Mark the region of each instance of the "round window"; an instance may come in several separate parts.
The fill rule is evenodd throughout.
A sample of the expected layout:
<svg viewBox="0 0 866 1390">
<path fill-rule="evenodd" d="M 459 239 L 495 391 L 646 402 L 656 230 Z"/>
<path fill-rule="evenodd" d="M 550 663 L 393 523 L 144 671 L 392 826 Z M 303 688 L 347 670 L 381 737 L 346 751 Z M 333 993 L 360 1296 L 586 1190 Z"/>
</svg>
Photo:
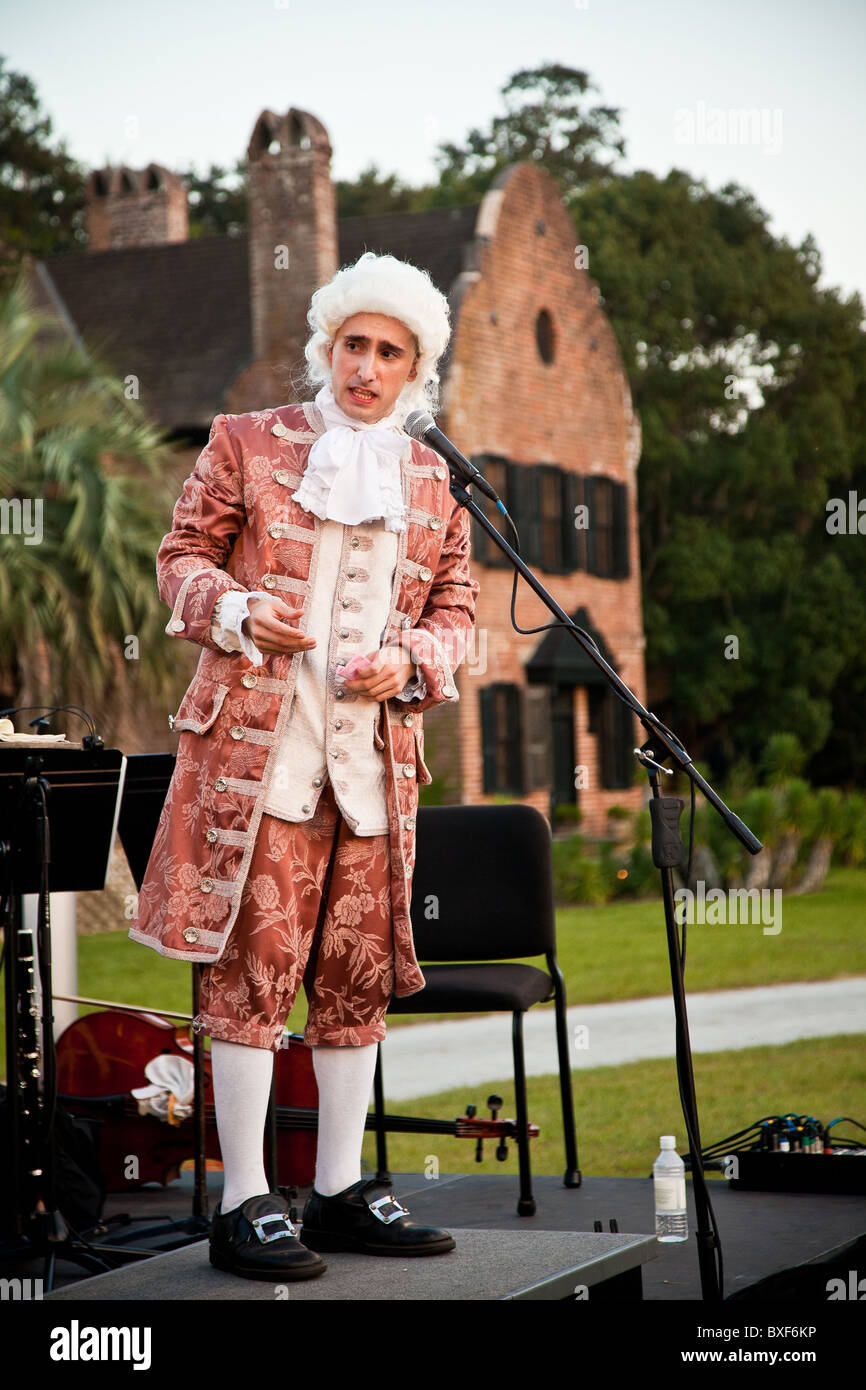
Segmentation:
<svg viewBox="0 0 866 1390">
<path fill-rule="evenodd" d="M 544 363 L 549 365 L 554 361 L 555 353 L 555 337 L 552 317 L 547 309 L 541 309 L 538 314 L 536 320 L 536 340 L 539 353 Z"/>
</svg>

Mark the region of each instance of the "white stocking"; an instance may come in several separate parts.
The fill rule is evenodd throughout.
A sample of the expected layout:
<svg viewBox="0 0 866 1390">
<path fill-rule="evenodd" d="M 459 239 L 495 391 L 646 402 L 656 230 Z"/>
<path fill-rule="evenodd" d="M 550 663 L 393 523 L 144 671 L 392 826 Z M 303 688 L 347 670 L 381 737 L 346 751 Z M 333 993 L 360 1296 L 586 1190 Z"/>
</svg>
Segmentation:
<svg viewBox="0 0 866 1390">
<path fill-rule="evenodd" d="M 361 1046 L 312 1046 L 313 1061 L 319 1096 L 319 1118 L 315 1183 L 316 1190 L 323 1196 L 332 1196 L 359 1181 L 361 1152 L 376 1062 L 378 1043 Z"/>
<path fill-rule="evenodd" d="M 269 1192 L 263 1159 L 264 1132 L 274 1064 L 274 1050 L 212 1038 L 211 1049 L 213 1085 L 217 1126 L 224 1171 L 224 1184 L 220 1210 L 224 1214 L 253 1196 Z"/>
</svg>

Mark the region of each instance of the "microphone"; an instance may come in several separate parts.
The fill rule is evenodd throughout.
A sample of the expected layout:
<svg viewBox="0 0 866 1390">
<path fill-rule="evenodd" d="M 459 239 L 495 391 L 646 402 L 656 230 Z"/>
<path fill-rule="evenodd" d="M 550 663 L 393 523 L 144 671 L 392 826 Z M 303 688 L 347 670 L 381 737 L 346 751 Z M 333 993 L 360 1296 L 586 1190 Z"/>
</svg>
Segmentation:
<svg viewBox="0 0 866 1390">
<path fill-rule="evenodd" d="M 425 443 L 439 454 L 460 477 L 465 484 L 474 484 L 481 492 L 495 503 L 501 512 L 505 513 L 505 509 L 493 487 L 474 466 L 451 442 L 438 428 L 429 412 L 420 410 L 409 413 L 404 422 L 404 428 L 409 435 Z"/>
</svg>

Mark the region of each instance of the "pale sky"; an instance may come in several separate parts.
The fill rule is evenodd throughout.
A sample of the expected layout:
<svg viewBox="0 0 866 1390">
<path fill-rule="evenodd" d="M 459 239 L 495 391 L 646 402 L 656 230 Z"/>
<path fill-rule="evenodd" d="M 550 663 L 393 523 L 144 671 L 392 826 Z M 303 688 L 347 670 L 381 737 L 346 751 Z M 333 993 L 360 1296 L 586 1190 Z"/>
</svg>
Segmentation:
<svg viewBox="0 0 866 1390">
<path fill-rule="evenodd" d="M 771 216 L 771 230 L 796 244 L 810 231 L 821 249 L 824 283 L 866 295 L 864 160 L 866 141 L 866 0 L 716 0 L 495 0 L 441 0 L 434 6 L 384 0 L 311 4 L 293 0 L 155 0 L 124 6 L 108 0 L 0 0 L 1 51 L 9 67 L 32 78 L 57 138 L 88 168 L 123 162 L 139 168 L 152 161 L 177 169 L 228 165 L 243 154 L 259 111 L 299 107 L 315 113 L 331 134 L 334 179 L 355 177 L 370 161 L 415 183 L 435 177 L 432 154 L 439 141 L 459 141 L 506 108 L 499 91 L 516 71 L 553 61 L 586 71 L 597 87 L 591 102 L 620 108 L 626 151 L 622 172 L 644 167 L 662 176 L 672 167 L 683 168 L 717 188 L 732 180 L 744 185 Z M 755 111 L 754 125 L 743 128 L 736 112 Z"/>
</svg>

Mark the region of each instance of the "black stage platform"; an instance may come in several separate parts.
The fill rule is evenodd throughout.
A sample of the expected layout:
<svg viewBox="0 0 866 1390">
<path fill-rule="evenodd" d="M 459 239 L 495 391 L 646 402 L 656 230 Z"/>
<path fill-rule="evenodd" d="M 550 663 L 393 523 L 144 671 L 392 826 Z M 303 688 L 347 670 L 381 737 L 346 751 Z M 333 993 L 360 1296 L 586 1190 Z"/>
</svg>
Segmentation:
<svg viewBox="0 0 866 1390">
<path fill-rule="evenodd" d="M 608 1235 L 613 1217 L 621 1237 L 616 1241 L 599 1242 L 599 1246 L 632 1245 L 634 1266 L 640 1268 L 645 1301 L 700 1301 L 701 1293 L 694 1229 L 695 1221 L 691 1182 L 687 1181 L 691 1233 L 688 1242 L 676 1245 L 640 1242 L 653 1233 L 652 1179 L 584 1177 L 581 1187 L 567 1190 L 558 1176 L 535 1176 L 533 1182 L 538 1212 L 531 1218 L 516 1215 L 517 1179 L 511 1175 L 470 1172 L 443 1175 L 432 1181 L 417 1173 L 394 1174 L 392 1192 L 407 1206 L 413 1219 L 455 1230 L 460 1251 L 460 1232 L 479 1232 L 479 1240 L 463 1244 L 483 1256 L 483 1233 L 506 1232 L 525 1237 L 537 1232 L 593 1232 L 596 1219 Z M 866 1196 L 744 1192 L 715 1179 L 709 1184 L 722 1246 L 726 1298 L 770 1276 L 844 1248 L 866 1232 Z M 166 1188 L 153 1186 L 107 1197 L 102 1217 L 128 1212 L 135 1220 L 184 1219 L 192 1216 L 192 1173 L 187 1171 Z M 134 1298 L 135 1276 L 140 1276 L 143 1298 L 157 1296 L 144 1290 L 153 1283 L 146 1261 L 120 1269 L 117 1292 L 111 1292 L 111 1276 L 101 1276 L 88 1290 L 78 1289 L 77 1298 Z M 377 1298 L 388 1297 L 382 1286 L 408 1263 L 354 1256 L 330 1256 L 330 1260 L 362 1261 L 371 1280 L 376 1265 Z M 208 1270 L 214 1277 L 209 1297 L 249 1299 L 251 1282 Z M 74 1264 L 59 1260 L 53 1288 L 75 1298 L 74 1285 L 87 1276 Z M 567 1247 L 557 1240 L 549 1242 L 550 1276 L 569 1267 Z M 306 1298 L 347 1297 L 327 1290 L 326 1277 L 304 1283 Z M 200 1267 L 207 1257 L 204 1245 L 196 1258 L 179 1261 L 180 1284 L 169 1297 L 184 1299 L 182 1268 Z M 222 1173 L 208 1172 L 209 1212 L 214 1210 L 222 1188 Z M 413 1263 L 440 1267 L 435 1279 L 445 1279 L 449 1256 Z M 527 1258 L 526 1288 L 541 1272 L 535 1254 Z M 488 1295 L 483 1289 L 475 1296 L 496 1298 L 517 1296 L 493 1282 Z M 5 1267 L 3 1274 L 38 1275 L 40 1270 L 33 1262 L 24 1268 Z M 308 1188 L 299 1190 L 297 1205 L 300 1217 Z M 190 1283 L 187 1297 L 203 1297 Z M 452 1296 L 427 1292 L 423 1298 Z M 537 1296 L 563 1297 L 562 1291 Z M 521 1247 L 509 1240 L 511 1254 Z M 525 1250 L 538 1243 L 520 1241 Z"/>
</svg>

